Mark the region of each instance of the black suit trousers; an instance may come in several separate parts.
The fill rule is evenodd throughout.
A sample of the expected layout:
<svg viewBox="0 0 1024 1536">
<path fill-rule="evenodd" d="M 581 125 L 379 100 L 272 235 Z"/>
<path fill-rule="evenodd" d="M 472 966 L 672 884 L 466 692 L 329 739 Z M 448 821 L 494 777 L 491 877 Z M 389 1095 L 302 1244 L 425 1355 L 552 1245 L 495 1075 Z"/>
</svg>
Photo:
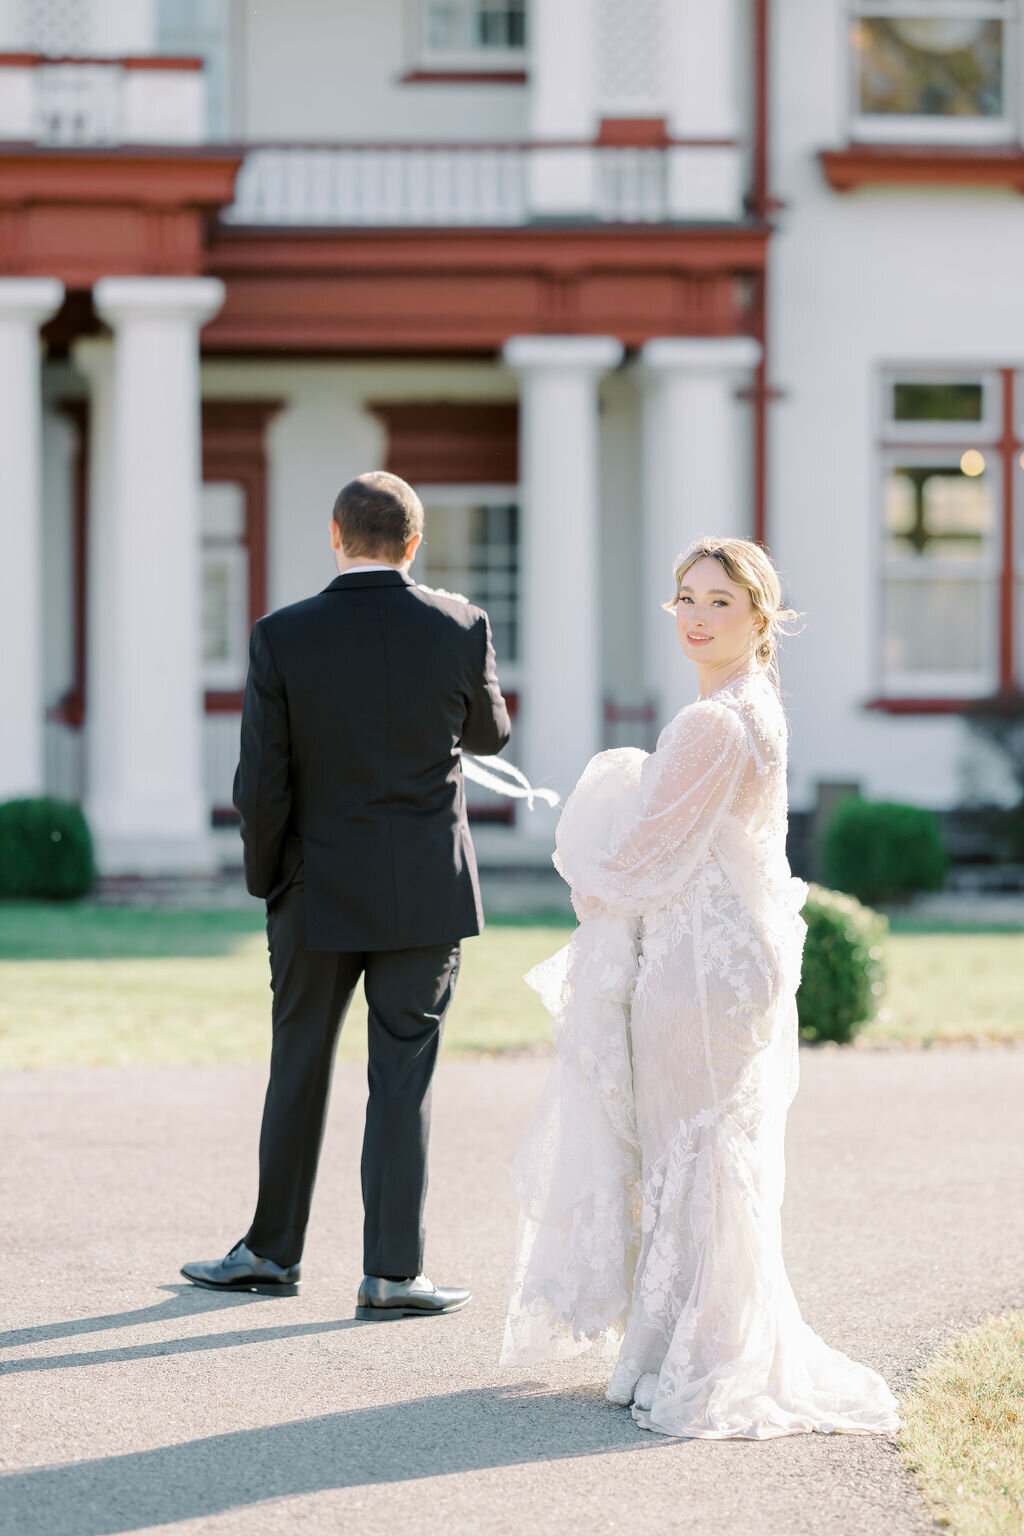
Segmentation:
<svg viewBox="0 0 1024 1536">
<path fill-rule="evenodd" d="M 305 943 L 305 894 L 302 873 L 269 909 L 267 922 L 273 995 L 273 1031 L 271 1065 L 259 1147 L 259 1192 L 256 1213 L 245 1241 L 254 1252 L 287 1267 L 298 1262 L 302 1252 L 320 1151 L 338 1033 L 362 975 L 368 1008 L 369 1093 L 361 1164 L 364 1211 L 364 1273 L 372 1275 L 411 1276 L 421 1272 L 423 1256 L 423 1211 L 426 1192 L 431 1082 L 446 1013 L 453 996 L 460 959 L 460 943 L 399 950 L 360 952 L 311 951 Z"/>
</svg>

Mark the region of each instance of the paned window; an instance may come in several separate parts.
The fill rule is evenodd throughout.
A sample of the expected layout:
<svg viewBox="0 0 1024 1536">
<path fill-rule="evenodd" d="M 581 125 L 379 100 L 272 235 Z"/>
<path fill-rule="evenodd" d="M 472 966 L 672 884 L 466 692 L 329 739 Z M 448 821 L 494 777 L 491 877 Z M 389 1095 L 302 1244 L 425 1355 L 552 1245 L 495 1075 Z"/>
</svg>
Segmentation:
<svg viewBox="0 0 1024 1536">
<path fill-rule="evenodd" d="M 851 27 L 852 104 L 857 136 L 989 141 L 1013 136 L 1014 43 L 1017 0 L 854 0 Z"/>
<path fill-rule="evenodd" d="M 892 373 L 883 382 L 881 656 L 884 693 L 887 698 L 953 700 L 987 695 L 1014 682 L 1014 593 L 1007 573 L 1013 567 L 1014 496 L 1021 480 L 1021 446 L 1013 425 L 1013 403 L 1020 384 L 1012 370 L 996 369 L 971 376 Z"/>
<path fill-rule="evenodd" d="M 230 7 L 225 0 L 157 0 L 157 32 L 158 52 L 169 55 L 199 56 L 203 61 L 208 138 L 216 140 L 230 137 L 232 130 L 229 95 L 231 67 Z"/>
<path fill-rule="evenodd" d="M 440 489 L 424 491 L 425 539 L 414 572 L 426 585 L 455 592 L 486 609 L 490 618 L 496 655 L 503 682 L 510 680 L 520 656 L 519 574 L 519 510 L 516 501 L 510 499 L 508 489 L 490 491 L 459 487 L 446 491 Z"/>
<path fill-rule="evenodd" d="M 526 0 L 419 0 L 420 61 L 427 65 L 482 68 L 520 67 L 524 61 L 526 46 Z"/>
<path fill-rule="evenodd" d="M 244 486 L 229 482 L 204 483 L 202 490 L 202 556 L 201 623 L 203 684 L 207 690 L 230 691 L 244 687 L 250 618 L 246 504 Z"/>
</svg>

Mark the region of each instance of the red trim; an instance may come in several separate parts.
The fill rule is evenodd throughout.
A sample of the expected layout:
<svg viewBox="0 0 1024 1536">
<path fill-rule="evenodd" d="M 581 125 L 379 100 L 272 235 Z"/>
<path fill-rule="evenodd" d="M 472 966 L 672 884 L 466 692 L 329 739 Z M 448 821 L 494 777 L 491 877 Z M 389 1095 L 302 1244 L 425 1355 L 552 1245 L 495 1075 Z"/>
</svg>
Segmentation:
<svg viewBox="0 0 1024 1536">
<path fill-rule="evenodd" d="M 207 690 L 204 694 L 204 712 L 209 715 L 225 714 L 230 715 L 241 714 L 243 706 L 244 690 Z"/>
<path fill-rule="evenodd" d="M 1015 434 L 1014 399 L 1014 369 L 1002 368 L 1003 433 L 999 445 L 1003 459 L 1003 494 L 1002 567 L 1000 585 L 1000 617 L 999 662 L 1000 688 L 1005 691 L 1012 688 L 1015 680 L 1014 611 L 1015 580 L 1014 559 L 1014 514 L 1017 455 L 1021 446 Z"/>
<path fill-rule="evenodd" d="M 769 0 L 755 0 L 754 15 L 755 44 L 754 135 L 752 168 L 753 174 L 750 209 L 756 216 L 763 217 L 769 212 L 770 194 L 769 139 L 769 89 L 768 84 L 769 62 Z"/>
<path fill-rule="evenodd" d="M 132 148 L 115 151 L 0 147 L 0 275 L 55 275 L 70 289 L 87 289 L 110 272 L 126 275 L 192 275 L 203 271 L 203 252 L 208 216 L 231 201 L 242 155 L 221 150 Z"/>
<path fill-rule="evenodd" d="M 276 399 L 214 399 L 202 401 L 202 473 L 204 482 L 228 482 L 242 485 L 245 497 L 246 521 L 244 541 L 249 555 L 249 622 L 251 627 L 267 610 L 268 555 L 267 550 L 267 463 L 265 436 L 268 423 L 283 407 L 284 402 Z M 241 694 L 230 691 L 211 691 L 206 694 L 207 713 L 234 712 L 241 709 Z M 227 702 L 237 698 L 237 705 Z"/>
<path fill-rule="evenodd" d="M 763 271 L 770 230 L 765 226 L 589 226 L 585 229 L 532 225 L 505 229 L 267 230 L 217 227 L 206 269 L 227 282 L 227 302 L 202 333 L 206 353 L 267 353 L 275 349 L 314 354 L 364 352 L 398 353 L 496 351 L 514 334 L 614 334 L 631 348 L 660 335 L 724 336 L 744 333 L 748 322 L 740 281 Z"/>
<path fill-rule="evenodd" d="M 514 401 L 486 402 L 463 401 L 407 402 L 368 402 L 366 408 L 382 422 L 388 435 L 384 468 L 414 484 L 462 484 L 485 483 L 514 486 L 518 484 L 518 403 Z"/>
<path fill-rule="evenodd" d="M 204 66 L 204 60 L 198 56 L 125 56 L 117 61 L 124 68 L 130 70 L 200 72 Z"/>
<path fill-rule="evenodd" d="M 526 70 L 506 70 L 484 71 L 462 70 L 435 70 L 413 69 L 399 76 L 399 84 L 484 84 L 521 85 L 527 83 L 528 77 Z"/>
<path fill-rule="evenodd" d="M 0 67 L 36 67 L 44 65 L 113 65 L 128 69 L 160 71 L 200 71 L 203 67 L 203 59 L 197 56 L 159 56 L 153 55 L 97 56 L 50 55 L 38 53 L 6 53 L 0 53 Z"/>
<path fill-rule="evenodd" d="M 628 147 L 665 148 L 671 141 L 668 134 L 666 119 L 662 117 L 618 118 L 606 117 L 601 119 L 596 144 L 603 147 Z"/>
<path fill-rule="evenodd" d="M 819 158 L 826 180 L 837 191 L 844 192 L 874 184 L 1004 186 L 1024 193 L 1024 151 L 1015 145 L 1004 148 L 931 145 L 868 145 L 852 143 L 841 150 L 820 151 Z"/>
<path fill-rule="evenodd" d="M 894 715 L 915 715 L 928 716 L 962 714 L 976 710 L 981 701 L 977 698 L 880 697 L 865 702 L 864 708 Z"/>
<path fill-rule="evenodd" d="M 754 313 L 757 339 L 761 342 L 761 355 L 754 373 L 752 393 L 752 427 L 753 437 L 752 536 L 754 541 L 762 546 L 766 543 L 768 527 L 768 405 L 772 395 L 769 389 L 767 352 L 768 332 L 766 304 L 766 279 L 764 274 L 755 282 Z"/>
</svg>

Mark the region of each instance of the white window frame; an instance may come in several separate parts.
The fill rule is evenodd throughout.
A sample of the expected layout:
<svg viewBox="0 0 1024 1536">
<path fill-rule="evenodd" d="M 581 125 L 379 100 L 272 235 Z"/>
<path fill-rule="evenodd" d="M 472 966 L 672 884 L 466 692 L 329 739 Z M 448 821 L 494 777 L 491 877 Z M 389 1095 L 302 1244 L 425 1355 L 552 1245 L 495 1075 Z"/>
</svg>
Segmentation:
<svg viewBox="0 0 1024 1536">
<path fill-rule="evenodd" d="M 966 4 L 961 0 L 849 0 L 846 46 L 847 116 L 852 140 L 863 142 L 952 144 L 958 145 L 1006 143 L 1016 141 L 1018 125 L 1017 93 L 1023 74 L 1021 67 L 1020 0 L 977 0 Z M 852 42 L 852 31 L 860 19 L 886 18 L 956 19 L 960 17 L 1003 20 L 1004 26 L 1003 93 L 1004 113 L 998 118 L 945 117 L 928 115 L 864 114 L 859 109 L 857 52 Z"/>
<path fill-rule="evenodd" d="M 951 368 L 887 365 L 881 379 L 878 404 L 878 428 L 881 439 L 888 444 L 905 442 L 912 445 L 926 441 L 938 444 L 962 444 L 968 436 L 972 442 L 997 442 L 1002 435 L 1002 405 L 1001 380 L 998 371 L 985 364 L 974 368 L 957 365 Z M 898 421 L 889 411 L 892 387 L 897 384 L 924 385 L 981 384 L 983 389 L 983 412 L 979 422 L 930 420 Z"/>
<path fill-rule="evenodd" d="M 490 73 L 498 74 L 523 71 L 527 68 L 529 53 L 528 46 L 521 48 L 499 48 L 480 47 L 475 49 L 449 50 L 430 47 L 427 11 L 431 0 L 407 0 L 410 16 L 410 35 L 414 40 L 415 66 L 424 71 L 483 74 Z M 466 0 L 467 5 L 474 0 Z"/>
<path fill-rule="evenodd" d="M 974 435 L 961 432 L 957 441 L 946 446 L 937 438 L 934 446 L 891 445 L 881 448 L 876 500 L 880 515 L 877 521 L 879 540 L 879 664 L 882 698 L 940 698 L 985 697 L 997 690 L 999 671 L 999 621 L 998 616 L 1001 549 L 1002 463 L 996 455 L 986 463 L 986 470 L 995 509 L 994 523 L 986 538 L 981 560 L 944 559 L 933 562 L 914 557 L 893 557 L 886 553 L 887 532 L 884 521 L 886 481 L 892 469 L 902 466 L 957 466 L 963 448 L 974 445 Z M 981 665 L 976 672 L 887 671 L 884 658 L 886 586 L 890 580 L 928 581 L 945 579 L 972 580 L 991 594 L 995 615 L 992 624 L 982 623 Z M 897 375 L 902 382 L 906 374 Z"/>
<path fill-rule="evenodd" d="M 499 655 L 497 659 L 502 686 L 518 692 L 522 686 L 523 674 L 524 625 L 522 539 L 522 496 L 519 484 L 476 484 L 418 484 L 417 491 L 425 510 L 424 540 L 427 552 L 430 546 L 430 510 L 432 505 L 455 507 L 470 507 L 482 505 L 516 505 L 519 510 L 519 548 L 517 606 L 517 617 L 519 640 L 519 657 L 514 661 Z M 413 579 L 429 586 L 434 585 L 427 571 L 426 560 L 419 556 L 409 572 Z"/>
<path fill-rule="evenodd" d="M 250 549 L 246 533 L 246 493 L 244 485 L 237 481 L 214 479 L 202 482 L 204 489 L 226 485 L 237 491 L 241 516 L 241 530 L 232 533 L 201 526 L 200 559 L 202 581 L 200 603 L 204 600 L 205 573 L 208 562 L 222 564 L 227 572 L 227 586 L 230 654 L 221 660 L 211 660 L 201 657 L 201 680 L 204 691 L 223 692 L 241 691 L 244 686 L 248 661 L 250 582 Z M 205 618 L 200 606 L 200 624 Z"/>
</svg>

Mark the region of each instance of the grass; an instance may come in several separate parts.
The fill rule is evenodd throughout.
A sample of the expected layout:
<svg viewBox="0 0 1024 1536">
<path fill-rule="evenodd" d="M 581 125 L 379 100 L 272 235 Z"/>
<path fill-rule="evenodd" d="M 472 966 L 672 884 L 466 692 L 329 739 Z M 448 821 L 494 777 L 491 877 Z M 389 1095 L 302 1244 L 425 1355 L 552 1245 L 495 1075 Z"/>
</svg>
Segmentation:
<svg viewBox="0 0 1024 1536">
<path fill-rule="evenodd" d="M 111 1065 L 199 1064 L 266 1061 L 269 1050 L 270 990 L 266 940 L 260 912 L 162 913 L 90 906 L 0 905 L 0 1068 Z M 444 1048 L 448 1054 L 527 1049 L 548 1040 L 548 1018 L 537 997 L 522 984 L 522 973 L 566 942 L 568 925 L 554 914 L 532 921 L 491 925 L 481 938 L 467 941 L 457 995 L 447 1023 Z M 359 997 L 341 1033 L 339 1060 L 361 1060 L 365 1055 L 365 1006 Z"/>
<path fill-rule="evenodd" d="M 1024 1040 L 1024 1011 L 1019 1003 L 1024 985 L 1024 933 L 1017 931 L 980 932 L 976 930 L 917 931 L 894 929 L 886 946 L 888 985 L 882 1016 L 862 1032 L 865 1041 L 897 1040 L 904 1043 L 982 1039 L 999 1042 Z"/>
<path fill-rule="evenodd" d="M 905 1426 L 899 1438 L 904 1461 L 914 1475 L 936 1522 L 958 1536 L 1016 1536 L 1024 1527 L 1024 1309 L 990 1321 L 955 1340 L 924 1372 L 900 1407 Z"/>
<path fill-rule="evenodd" d="M 261 911 L 203 913 L 139 911 L 108 906 L 0 903 L 0 1068 L 122 1064 L 263 1062 L 269 1049 L 269 972 Z M 888 943 L 889 988 L 885 1016 L 863 1032 L 867 1043 L 941 1041 L 982 1037 L 999 1041 L 1024 1039 L 1024 1013 L 1019 1004 L 1024 973 L 1024 932 L 924 931 L 896 925 Z M 481 938 L 465 942 L 462 972 L 443 1047 L 448 1054 L 531 1049 L 548 1042 L 548 1019 L 538 999 L 522 983 L 523 972 L 566 942 L 571 921 L 551 912 L 526 919 L 494 919 Z M 341 1037 L 340 1059 L 360 1060 L 365 1052 L 365 1008 L 354 1006 Z"/>
</svg>

